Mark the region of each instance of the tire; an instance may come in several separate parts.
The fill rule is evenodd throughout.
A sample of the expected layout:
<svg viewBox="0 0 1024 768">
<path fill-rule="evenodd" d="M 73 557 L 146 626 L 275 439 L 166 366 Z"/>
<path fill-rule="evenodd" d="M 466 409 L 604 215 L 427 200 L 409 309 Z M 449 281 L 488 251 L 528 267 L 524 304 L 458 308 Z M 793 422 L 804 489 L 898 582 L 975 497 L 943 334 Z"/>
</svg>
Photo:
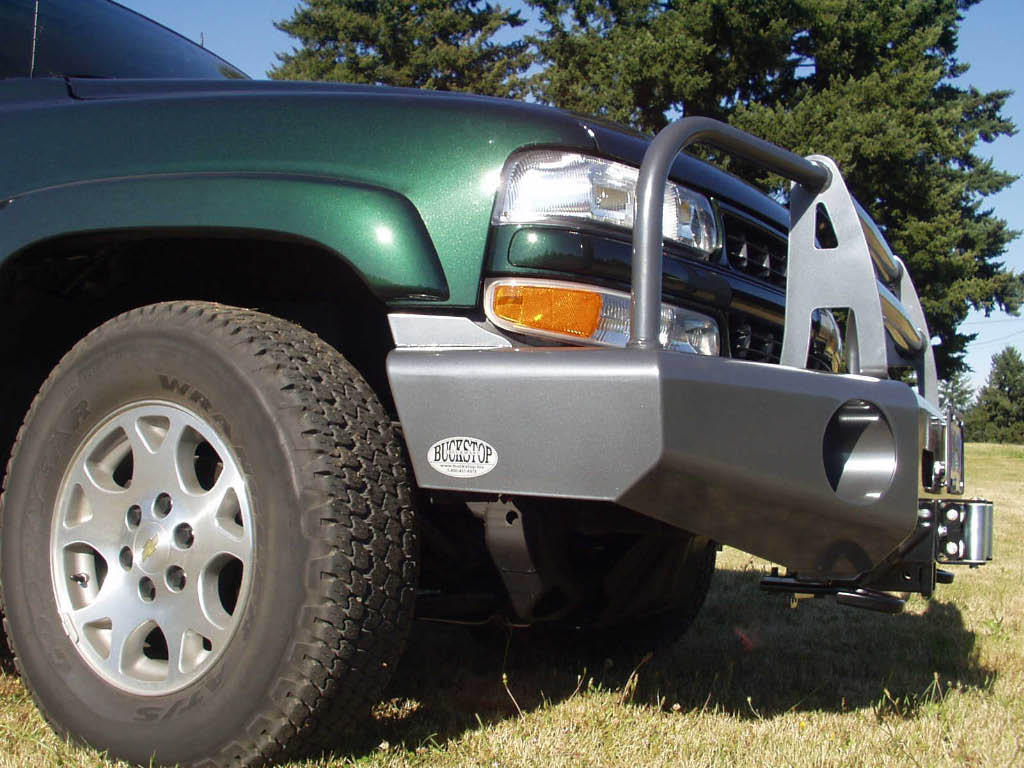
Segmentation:
<svg viewBox="0 0 1024 768">
<path fill-rule="evenodd" d="M 632 647 L 644 650 L 655 650 L 668 647 L 678 641 L 692 626 L 705 602 L 714 574 L 718 546 L 708 539 L 696 536 L 689 539 L 686 545 L 675 550 L 662 549 L 659 554 L 666 565 L 674 561 L 666 570 L 670 576 L 656 588 L 660 601 L 651 608 L 632 617 L 627 624 Z"/>
<path fill-rule="evenodd" d="M 661 533 L 642 536 L 622 558 L 608 569 L 604 579 L 604 589 L 607 601 L 599 616 L 583 624 L 585 644 L 607 653 L 633 653 L 664 649 L 678 641 L 691 627 L 704 603 L 710 588 L 716 562 L 717 546 L 712 540 L 667 527 Z"/>
<path fill-rule="evenodd" d="M 404 453 L 388 416 L 367 384 L 336 350 L 294 324 L 256 312 L 198 301 L 145 306 L 109 321 L 76 345 L 53 371 L 37 396 L 15 442 L 0 503 L 0 596 L 16 664 L 43 715 L 59 733 L 138 764 L 250 765 L 322 749 L 377 699 L 400 653 L 411 621 L 417 566 L 415 523 Z"/>
</svg>

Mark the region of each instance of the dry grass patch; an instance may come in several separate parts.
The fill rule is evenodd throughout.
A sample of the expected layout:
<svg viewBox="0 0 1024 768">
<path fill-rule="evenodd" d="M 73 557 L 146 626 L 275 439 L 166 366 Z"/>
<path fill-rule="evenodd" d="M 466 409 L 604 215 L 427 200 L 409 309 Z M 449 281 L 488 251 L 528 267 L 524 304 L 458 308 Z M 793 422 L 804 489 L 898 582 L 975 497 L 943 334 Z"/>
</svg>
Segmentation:
<svg viewBox="0 0 1024 768">
<path fill-rule="evenodd" d="M 806 600 L 791 608 L 787 597 L 761 594 L 757 583 L 770 564 L 733 550 L 724 551 L 708 603 L 691 632 L 672 647 L 649 657 L 537 633 L 474 633 L 458 628 L 418 625 L 388 697 L 336 754 L 323 760 L 291 765 L 447 766 L 749 766 L 1013 766 L 1024 764 L 1024 541 L 1024 446 L 968 446 L 969 493 L 996 501 L 996 562 L 978 570 L 958 569 L 956 584 L 941 587 L 932 601 L 913 596 L 904 614 L 892 617 L 843 608 L 828 600 Z M 41 721 L 19 681 L 9 674 L 0 679 L 0 766 L 109 766 L 98 754 L 62 743 Z"/>
</svg>

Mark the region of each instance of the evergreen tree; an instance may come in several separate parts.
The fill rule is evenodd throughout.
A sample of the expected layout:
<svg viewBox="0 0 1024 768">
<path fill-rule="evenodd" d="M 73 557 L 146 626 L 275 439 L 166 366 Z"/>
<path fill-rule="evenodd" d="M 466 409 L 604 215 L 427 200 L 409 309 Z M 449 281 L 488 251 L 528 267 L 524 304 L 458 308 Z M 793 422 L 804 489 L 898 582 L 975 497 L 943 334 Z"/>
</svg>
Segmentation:
<svg viewBox="0 0 1024 768">
<path fill-rule="evenodd" d="M 992 357 L 992 367 L 986 383 L 979 392 L 976 405 L 967 413 L 965 420 L 966 439 L 977 441 L 1007 443 L 1024 443 L 1024 360 L 1014 347 L 1008 347 Z"/>
<path fill-rule="evenodd" d="M 960 413 L 965 414 L 971 407 L 975 398 L 975 392 L 966 373 L 962 372 L 953 373 L 949 378 L 939 381 L 939 404 L 943 409 L 947 404 Z"/>
<path fill-rule="evenodd" d="M 1022 298 L 1022 281 L 998 260 L 1016 234 L 983 206 L 984 197 L 1007 187 L 1015 178 L 974 154 L 978 143 L 1016 132 L 1014 124 L 1002 114 L 1009 91 L 982 93 L 955 83 L 968 67 L 956 59 L 957 29 L 963 14 L 976 0 L 527 0 L 541 12 L 542 31 L 534 41 L 546 68 L 532 83 L 537 98 L 565 107 L 600 114 L 651 132 L 667 123 L 666 113 L 713 115 L 797 152 L 828 154 L 837 160 L 852 191 L 881 226 L 894 250 L 904 257 L 918 288 L 932 334 L 943 339 L 935 351 L 941 377 L 963 369 L 964 347 L 974 336 L 956 333 L 970 306 L 988 311 L 997 307 L 1016 314 Z"/>
<path fill-rule="evenodd" d="M 302 46 L 293 52 L 276 54 L 280 63 L 268 74 L 275 79 L 325 80 L 472 92 L 489 95 L 512 96 L 521 94 L 520 76 L 532 62 L 526 41 L 495 43 L 495 35 L 504 29 L 520 27 L 524 22 L 518 13 L 475 0 L 456 0 L 452 2 L 400 0 L 303 0 L 289 19 L 275 23 L 278 28 L 299 40 Z"/>
<path fill-rule="evenodd" d="M 530 38 L 546 68 L 533 79 L 532 91 L 540 100 L 566 108 L 626 123 L 646 132 L 655 132 L 669 123 L 669 112 L 727 118 L 737 103 L 763 99 L 779 72 L 790 67 L 789 50 L 792 33 L 792 0 L 671 0 L 665 3 L 648 0 L 525 0 L 540 13 L 541 34 Z"/>
</svg>

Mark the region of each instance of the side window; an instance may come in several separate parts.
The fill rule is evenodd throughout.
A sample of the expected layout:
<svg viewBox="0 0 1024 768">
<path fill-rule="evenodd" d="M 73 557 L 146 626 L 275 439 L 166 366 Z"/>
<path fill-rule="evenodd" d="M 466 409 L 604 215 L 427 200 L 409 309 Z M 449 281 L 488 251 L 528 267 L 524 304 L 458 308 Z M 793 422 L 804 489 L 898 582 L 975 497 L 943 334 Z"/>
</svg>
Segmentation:
<svg viewBox="0 0 1024 768">
<path fill-rule="evenodd" d="M 200 79 L 245 78 L 243 73 L 213 54 L 174 32 L 126 8 L 108 0 L 39 0 L 34 62 L 31 74 L 36 77 L 71 76 L 110 78 L 177 78 Z M 36 10 L 36 0 L 0 0 L 0 77 L 29 77 L 33 45 L 33 22 Z"/>
<path fill-rule="evenodd" d="M 28 77 L 31 55 L 31 31 L 34 6 L 33 0 L 0 0 L 0 78 Z"/>
</svg>

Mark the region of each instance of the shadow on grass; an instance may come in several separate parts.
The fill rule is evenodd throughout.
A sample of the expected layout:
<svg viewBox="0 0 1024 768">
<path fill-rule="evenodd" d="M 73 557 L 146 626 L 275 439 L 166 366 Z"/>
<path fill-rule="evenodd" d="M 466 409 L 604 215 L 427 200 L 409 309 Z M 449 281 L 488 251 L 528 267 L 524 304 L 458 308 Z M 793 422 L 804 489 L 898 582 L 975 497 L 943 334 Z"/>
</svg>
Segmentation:
<svg viewBox="0 0 1024 768">
<path fill-rule="evenodd" d="M 417 623 L 387 696 L 373 718 L 355 729 L 361 736 L 338 747 L 348 754 L 366 753 L 383 741 L 408 749 L 443 742 L 466 731 L 537 708 L 545 702 L 561 702 L 582 687 L 621 691 L 638 664 L 636 688 L 631 698 L 633 705 L 724 712 L 742 717 L 773 717 L 789 711 L 842 711 L 871 707 L 879 714 L 913 717 L 922 705 L 941 696 L 950 687 L 988 688 L 996 674 L 978 664 L 974 634 L 966 630 L 957 606 L 932 599 L 923 614 L 884 615 L 837 606 L 831 599 L 805 601 L 790 609 L 788 597 L 760 593 L 758 571 L 721 570 L 716 573 L 709 599 L 694 626 L 673 645 L 657 651 L 642 665 L 644 654 L 624 650 L 612 641 L 599 650 L 582 635 L 496 630 L 482 633 L 461 627 Z"/>
</svg>

